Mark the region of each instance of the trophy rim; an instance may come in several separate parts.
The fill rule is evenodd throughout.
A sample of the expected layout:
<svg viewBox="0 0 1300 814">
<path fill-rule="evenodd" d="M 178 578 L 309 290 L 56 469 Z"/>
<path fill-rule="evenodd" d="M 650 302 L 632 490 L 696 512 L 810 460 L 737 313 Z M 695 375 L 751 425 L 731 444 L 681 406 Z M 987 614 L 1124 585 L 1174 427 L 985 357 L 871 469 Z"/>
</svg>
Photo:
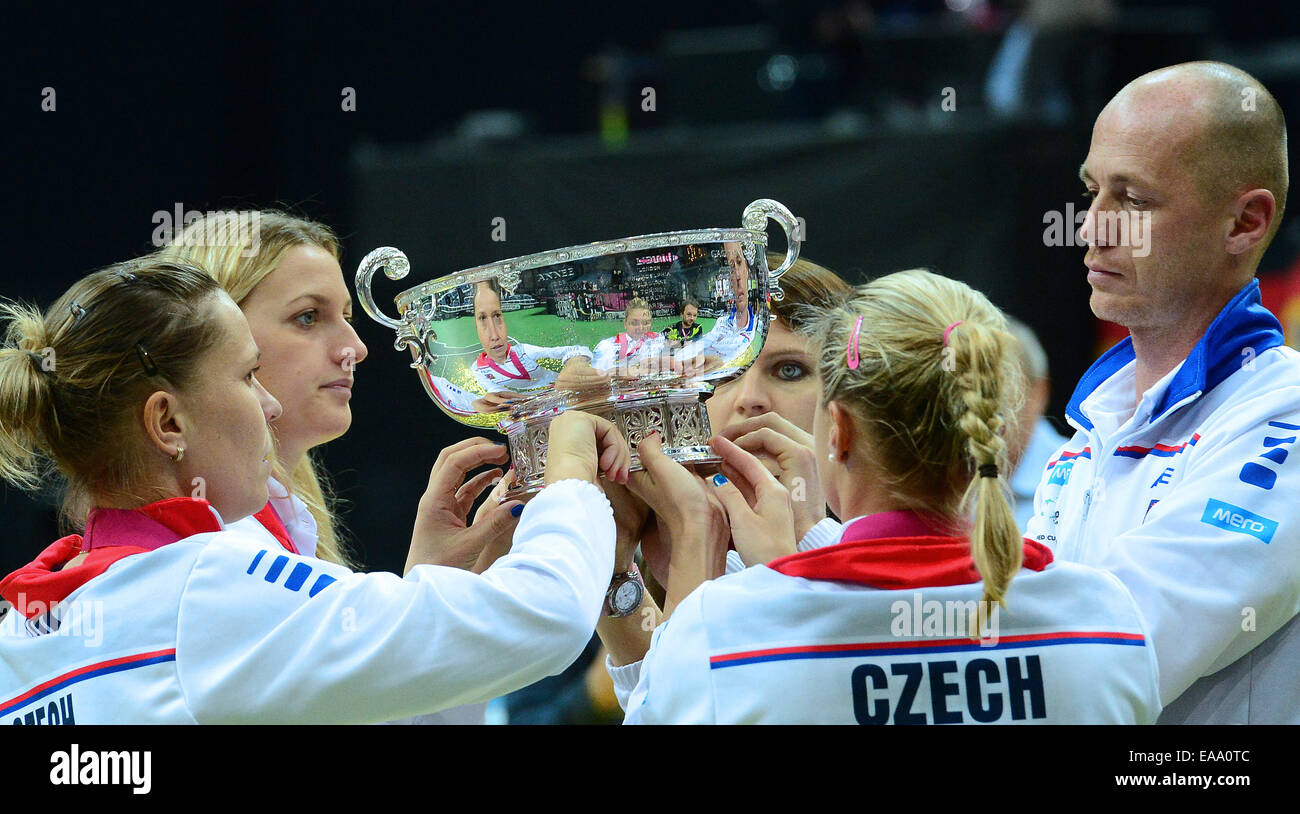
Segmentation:
<svg viewBox="0 0 1300 814">
<path fill-rule="evenodd" d="M 698 243 L 716 243 L 746 240 L 766 248 L 768 240 L 767 232 L 741 227 L 724 228 L 710 228 L 648 234 L 575 245 L 510 258 L 454 272 L 429 280 L 400 292 L 393 299 L 400 313 L 405 314 L 411 305 L 426 298 L 458 287 L 504 276 L 517 276 L 518 272 L 582 259 L 667 246 Z M 515 286 L 505 286 L 512 291 Z"/>
</svg>

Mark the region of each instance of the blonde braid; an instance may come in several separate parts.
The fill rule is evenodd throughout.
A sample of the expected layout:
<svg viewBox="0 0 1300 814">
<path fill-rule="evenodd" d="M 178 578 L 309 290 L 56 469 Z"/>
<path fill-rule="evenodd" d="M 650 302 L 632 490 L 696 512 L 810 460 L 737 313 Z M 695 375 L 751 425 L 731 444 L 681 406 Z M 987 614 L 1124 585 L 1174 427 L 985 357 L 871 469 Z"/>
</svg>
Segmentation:
<svg viewBox="0 0 1300 814">
<path fill-rule="evenodd" d="M 1004 604 L 1005 593 L 1023 558 L 1023 543 L 1015 521 L 1006 477 L 1006 424 L 1015 417 L 1025 384 L 1013 336 L 1007 329 L 1005 317 L 983 295 L 964 284 L 919 268 L 887 275 L 861 287 L 842 305 L 803 310 L 814 336 L 820 337 L 819 365 L 824 404 L 835 400 L 853 414 L 864 429 L 875 477 L 899 505 L 941 516 L 956 527 L 973 511 L 974 522 L 969 535 L 973 560 L 984 582 L 983 611 L 993 602 Z M 861 324 L 853 354 L 847 354 L 857 324 Z M 857 359 L 856 368 L 849 368 L 848 355 Z M 980 469 L 993 477 L 977 477 Z"/>
<path fill-rule="evenodd" d="M 970 535 L 972 558 L 985 583 L 981 605 L 986 608 L 995 602 L 1004 606 L 1006 589 L 1023 562 L 1023 545 L 1011 505 L 1009 487 L 1003 472 L 1007 465 L 1007 445 L 1003 434 L 1006 397 L 1006 361 L 1016 358 L 1011 336 L 1004 327 L 968 320 L 950 333 L 949 347 L 954 350 L 956 403 L 960 405 L 957 427 L 967 440 L 967 451 L 977 470 L 963 497 L 963 507 L 974 509 L 975 522 Z M 990 467 L 996 467 L 996 476 L 989 477 Z"/>
</svg>

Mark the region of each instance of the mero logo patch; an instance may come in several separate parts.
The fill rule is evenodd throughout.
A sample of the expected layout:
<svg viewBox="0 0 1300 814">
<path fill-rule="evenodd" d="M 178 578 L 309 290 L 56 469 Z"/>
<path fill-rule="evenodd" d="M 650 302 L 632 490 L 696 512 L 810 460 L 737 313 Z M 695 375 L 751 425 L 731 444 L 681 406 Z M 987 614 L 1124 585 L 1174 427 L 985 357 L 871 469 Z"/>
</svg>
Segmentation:
<svg viewBox="0 0 1300 814">
<path fill-rule="evenodd" d="M 1256 538 L 1269 544 L 1278 526 L 1277 522 L 1236 506 L 1214 499 L 1209 499 L 1201 519 L 1202 522 L 1225 530 L 1246 534 Z"/>
<path fill-rule="evenodd" d="M 1057 463 L 1053 469 L 1048 481 L 1048 485 L 1064 485 L 1068 482 L 1074 463 L 1067 461 L 1062 461 Z"/>
</svg>

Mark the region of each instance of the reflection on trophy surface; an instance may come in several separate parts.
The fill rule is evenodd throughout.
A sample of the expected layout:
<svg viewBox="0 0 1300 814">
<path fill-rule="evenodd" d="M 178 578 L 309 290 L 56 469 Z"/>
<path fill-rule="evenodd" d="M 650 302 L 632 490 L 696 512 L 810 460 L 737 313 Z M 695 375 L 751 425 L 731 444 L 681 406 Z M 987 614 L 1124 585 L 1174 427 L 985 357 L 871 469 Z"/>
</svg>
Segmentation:
<svg viewBox="0 0 1300 814">
<path fill-rule="evenodd" d="M 688 343 L 699 339 L 703 333 L 703 327 L 698 323 L 699 303 L 692 298 L 688 297 L 681 302 L 680 313 L 681 319 L 676 323 L 668 328 L 665 334 L 670 347 L 675 350 L 683 347 Z"/>
<path fill-rule="evenodd" d="M 384 247 L 368 254 L 357 271 L 358 297 L 368 314 L 397 332 L 395 347 L 408 349 L 427 393 L 446 413 L 471 426 L 494 427 L 508 436 L 517 478 L 508 497 L 524 497 L 540 487 L 545 466 L 547 426 L 554 416 L 568 409 L 583 409 L 613 420 L 633 446 L 652 431 L 661 433 L 665 452 L 681 462 L 717 460 L 708 445 L 710 431 L 702 402 L 716 384 L 740 375 L 759 353 L 766 332 L 769 294 L 780 297 L 778 277 L 797 257 L 796 220 L 782 204 L 761 199 L 745 209 L 742 228 L 697 230 L 640 236 L 538 253 L 453 273 L 408 289 L 394 298 L 402 318 L 390 319 L 375 304 L 370 280 L 381 267 L 390 279 L 403 278 L 410 263 L 400 250 Z M 768 272 L 766 220 L 776 220 L 786 232 L 789 245 L 782 267 Z"/>
<path fill-rule="evenodd" d="M 482 351 L 473 363 L 472 372 L 477 383 L 486 393 L 471 404 L 476 412 L 497 412 L 521 400 L 524 394 L 537 392 L 553 386 L 562 389 L 574 389 L 603 383 L 608 379 L 592 369 L 590 362 L 593 352 L 582 346 L 543 347 L 524 343 L 511 343 L 508 337 L 499 284 L 494 279 L 475 283 L 473 300 L 475 326 Z M 558 373 L 541 365 L 539 360 L 556 360 L 563 366 Z"/>
<path fill-rule="evenodd" d="M 614 336 L 602 340 L 596 345 L 593 367 L 600 370 L 616 370 L 621 378 L 634 378 L 642 376 L 675 371 L 666 338 L 663 334 L 650 330 L 653 322 L 652 309 L 646 300 L 636 296 L 625 305 L 624 331 Z"/>
</svg>

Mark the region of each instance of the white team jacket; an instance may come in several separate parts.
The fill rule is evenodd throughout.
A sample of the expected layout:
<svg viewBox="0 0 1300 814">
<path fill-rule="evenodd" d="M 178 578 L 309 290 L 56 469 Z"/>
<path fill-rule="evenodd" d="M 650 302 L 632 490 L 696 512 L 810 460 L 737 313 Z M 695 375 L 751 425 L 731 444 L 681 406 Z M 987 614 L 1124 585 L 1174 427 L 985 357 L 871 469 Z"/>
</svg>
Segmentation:
<svg viewBox="0 0 1300 814">
<path fill-rule="evenodd" d="M 632 342 L 628 340 L 625 333 L 621 332 L 612 337 L 603 338 L 595 347 L 594 358 L 591 363 L 593 367 L 599 370 L 606 370 L 617 367 L 626 367 L 635 362 L 654 359 L 668 353 L 667 339 L 662 333 L 651 331 L 645 334 L 639 342 Z"/>
<path fill-rule="evenodd" d="M 269 503 L 274 509 L 283 530 L 299 553 L 306 557 L 315 556 L 318 540 L 317 526 L 314 518 L 303 501 L 292 494 L 274 478 L 268 480 Z M 387 723 L 433 725 L 480 725 L 486 723 L 487 703 L 475 703 Z M 260 513 L 225 525 L 227 529 L 241 532 L 268 545 L 283 545 L 263 522 Z"/>
<path fill-rule="evenodd" d="M 449 410 L 462 415 L 473 415 L 480 412 L 473 404 L 486 393 L 515 392 L 533 395 L 553 386 L 559 373 L 540 365 L 538 359 L 557 359 L 563 364 L 577 355 L 592 360 L 593 352 L 582 346 L 544 347 L 512 342 L 509 347 L 510 355 L 504 364 L 496 364 L 482 352 L 470 367 L 476 383 L 484 392 L 473 392 L 457 386 L 444 377 L 431 375 L 425 368 L 420 371 L 426 387 L 435 398 Z"/>
<path fill-rule="evenodd" d="M 1053 562 L 1046 547 L 1026 545 L 1026 568 L 1016 576 L 1006 598 L 1010 609 L 997 611 L 996 639 L 980 642 L 971 639 L 964 611 L 975 606 L 982 592 L 964 539 L 917 535 L 886 513 L 848 523 L 844 537 L 861 540 L 803 552 L 705 583 L 688 596 L 655 632 L 644 661 L 611 671 L 629 723 L 860 723 L 864 724 L 987 723 L 1153 723 L 1159 711 L 1155 657 L 1145 640 L 1135 603 L 1117 579 L 1099 570 Z M 627 678 L 638 679 L 633 690 L 627 691 Z"/>
<path fill-rule="evenodd" d="M 576 480 L 551 485 L 528 504 L 516 532 L 514 549 L 482 575 L 437 566 L 419 565 L 404 579 L 387 573 L 360 574 L 221 528 L 220 518 L 207 518 L 211 530 L 120 559 L 63 597 L 49 613 L 9 611 L 0 622 L 0 723 L 380 722 L 494 698 L 562 670 L 582 652 L 594 628 L 613 567 L 614 525 L 608 503 L 599 488 Z M 21 585 L 15 574 L 2 583 L 6 598 L 22 608 Z M 46 550 L 65 562 L 81 543 L 63 553 Z"/>
<path fill-rule="evenodd" d="M 736 310 L 734 305 L 728 315 L 717 320 L 712 329 L 703 335 L 700 339 L 678 351 L 678 355 L 683 358 L 710 355 L 719 356 L 725 365 L 733 361 L 749 348 L 752 341 L 757 319 L 757 313 L 753 308 L 749 309 L 748 323 L 742 327 L 736 320 Z"/>
<path fill-rule="evenodd" d="M 1300 723 L 1300 626 L 1294 622 L 1300 603 L 1300 356 L 1284 345 L 1278 321 L 1260 305 L 1258 282 L 1252 281 L 1225 307 L 1184 362 L 1136 400 L 1134 351 L 1128 338 L 1104 354 L 1082 378 L 1066 410 L 1076 435 L 1046 465 L 1025 536 L 1050 546 L 1059 559 L 1098 566 L 1114 573 L 1135 596 L 1159 659 L 1164 722 L 1233 723 Z"/>
<path fill-rule="evenodd" d="M 511 343 L 508 348 L 509 355 L 505 363 L 495 363 L 484 353 L 480 354 L 471 368 L 476 381 L 488 393 L 510 390 L 530 392 L 552 386 L 558 376 L 557 372 L 540 365 L 539 359 L 553 359 L 564 363 L 578 355 L 590 361 L 594 352 L 583 346 L 544 347 L 521 343 Z"/>
</svg>

